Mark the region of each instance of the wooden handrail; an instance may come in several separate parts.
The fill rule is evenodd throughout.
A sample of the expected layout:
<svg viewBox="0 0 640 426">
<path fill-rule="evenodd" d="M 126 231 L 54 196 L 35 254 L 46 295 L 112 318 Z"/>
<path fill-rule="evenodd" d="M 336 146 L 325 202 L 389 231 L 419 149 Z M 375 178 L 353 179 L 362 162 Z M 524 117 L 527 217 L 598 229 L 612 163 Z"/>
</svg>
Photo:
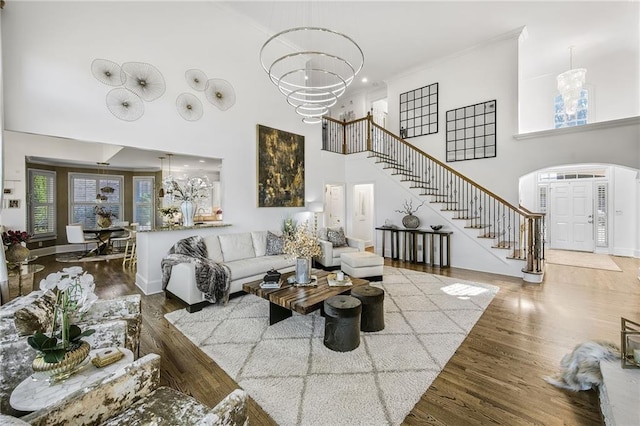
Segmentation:
<svg viewBox="0 0 640 426">
<path fill-rule="evenodd" d="M 427 191 L 423 195 L 431 194 L 437 197 L 433 202 L 445 203 L 444 211 L 461 212 L 454 215 L 453 219 L 461 219 L 470 221 L 467 227 L 481 229 L 493 227 L 494 231 L 485 231 L 479 238 L 494 238 L 494 248 L 507 248 L 516 247 L 512 258 L 526 260 L 526 272 L 540 273 L 543 267 L 544 253 L 544 241 L 542 237 L 545 213 L 534 213 L 520 205 L 516 206 L 442 162 L 375 123 L 369 112 L 366 117 L 347 122 L 325 117 L 326 123 L 331 127 L 341 126 L 343 142 L 342 154 L 368 151 L 383 161 L 396 166 L 407 178 L 421 184 Z M 435 179 L 436 186 L 443 185 L 447 193 L 443 195 L 427 192 L 437 188 L 431 188 L 431 179 Z M 386 153 L 387 147 L 391 149 L 393 153 Z M 400 157 L 410 156 L 410 159 Z"/>
<path fill-rule="evenodd" d="M 518 212 L 525 216 L 534 215 L 545 215 L 542 213 L 534 213 L 520 206 L 517 207 L 483 186 L 458 172 L 446 164 L 428 154 L 422 150 L 407 142 L 393 133 L 375 123 L 372 118 L 371 114 L 368 112 L 366 117 L 361 118 L 350 121 L 342 121 L 329 117 L 323 117 L 324 119 L 345 126 L 355 124 L 365 120 L 369 121 L 369 124 L 391 137 L 394 138 L 410 148 L 425 156 L 438 165 L 460 178 L 468 182 L 489 195 L 507 206 L 513 210 Z"/>
</svg>

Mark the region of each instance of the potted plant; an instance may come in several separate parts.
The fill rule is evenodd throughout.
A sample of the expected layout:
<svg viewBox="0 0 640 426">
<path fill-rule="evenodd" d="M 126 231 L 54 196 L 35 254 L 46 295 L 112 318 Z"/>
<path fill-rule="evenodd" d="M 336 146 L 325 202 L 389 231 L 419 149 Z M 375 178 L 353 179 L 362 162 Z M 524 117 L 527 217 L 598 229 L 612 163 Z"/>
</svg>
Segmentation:
<svg viewBox="0 0 640 426">
<path fill-rule="evenodd" d="M 413 200 L 405 200 L 402 210 L 394 210 L 400 213 L 406 213 L 402 220 L 403 225 L 407 228 L 412 229 L 418 228 L 420 224 L 420 221 L 418 217 L 413 214 L 418 211 L 418 210 L 425 202 L 424 200 L 421 204 L 414 208 L 413 205 Z"/>
<path fill-rule="evenodd" d="M 54 311 L 52 328 L 50 335 L 38 331 L 27 339 L 28 344 L 40 353 L 33 361 L 32 368 L 37 372 L 42 372 L 49 375 L 54 379 L 68 376 L 73 370 L 78 365 L 89 355 L 90 347 L 88 343 L 81 340 L 82 337 L 88 336 L 94 333 L 92 329 L 83 331 L 76 325 L 70 323 L 70 316 L 74 311 L 85 312 L 98 299 L 94 292 L 95 286 L 93 276 L 84 272 L 80 266 L 65 268 L 60 272 L 50 274 L 40 282 L 40 289 L 44 291 L 51 290 L 57 292 L 56 303 Z"/>
<path fill-rule="evenodd" d="M 94 206 L 94 212 L 97 216 L 96 221 L 97 225 L 102 228 L 109 228 L 112 222 L 111 219 L 112 217 L 116 217 L 116 214 L 113 213 L 111 209 L 103 206 Z"/>
<path fill-rule="evenodd" d="M 25 231 L 13 230 L 2 232 L 2 236 L 3 244 L 8 247 L 5 256 L 6 260 L 11 263 L 19 263 L 24 261 L 29 257 L 30 251 L 26 246 L 26 243 L 31 239 L 31 235 Z"/>
</svg>

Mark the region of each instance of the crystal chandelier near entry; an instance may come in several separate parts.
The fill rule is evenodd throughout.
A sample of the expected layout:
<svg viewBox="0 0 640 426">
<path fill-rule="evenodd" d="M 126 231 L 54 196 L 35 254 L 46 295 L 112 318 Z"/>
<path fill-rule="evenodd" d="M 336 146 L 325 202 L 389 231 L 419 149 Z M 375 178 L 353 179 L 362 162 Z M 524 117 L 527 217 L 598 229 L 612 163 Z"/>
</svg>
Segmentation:
<svg viewBox="0 0 640 426">
<path fill-rule="evenodd" d="M 573 47 L 570 47 L 570 69 L 557 76 L 557 87 L 562 97 L 566 115 L 574 115 L 576 114 L 578 102 L 580 98 L 583 85 L 584 84 L 587 70 L 582 68 L 573 69 L 572 60 L 572 51 Z"/>
<path fill-rule="evenodd" d="M 344 34 L 321 27 L 296 27 L 279 32 L 268 39 L 261 48 L 260 59 L 263 68 L 271 80 L 285 97 L 288 102 L 302 118 L 304 123 L 319 123 L 321 119 L 337 101 L 361 70 L 364 63 L 364 55 L 362 50 L 354 40 Z"/>
</svg>

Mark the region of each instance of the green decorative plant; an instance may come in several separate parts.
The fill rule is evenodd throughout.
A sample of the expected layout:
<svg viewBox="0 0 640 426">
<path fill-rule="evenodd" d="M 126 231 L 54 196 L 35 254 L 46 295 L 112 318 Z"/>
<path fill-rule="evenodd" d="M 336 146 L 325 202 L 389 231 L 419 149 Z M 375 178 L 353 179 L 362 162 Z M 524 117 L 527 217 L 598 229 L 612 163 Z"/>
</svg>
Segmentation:
<svg viewBox="0 0 640 426">
<path fill-rule="evenodd" d="M 86 312 L 97 299 L 94 291 L 95 287 L 93 276 L 84 272 L 80 266 L 64 268 L 62 272 L 50 274 L 40 282 L 40 289 L 57 291 L 56 305 L 54 311 L 52 329 L 50 335 L 38 331 L 27 339 L 29 345 L 44 355 L 43 360 L 48 363 L 54 363 L 62 361 L 67 351 L 75 348 L 83 337 L 93 334 L 95 330 L 91 329 L 83 331 L 76 324 L 70 324 L 69 316 L 73 311 Z"/>
</svg>

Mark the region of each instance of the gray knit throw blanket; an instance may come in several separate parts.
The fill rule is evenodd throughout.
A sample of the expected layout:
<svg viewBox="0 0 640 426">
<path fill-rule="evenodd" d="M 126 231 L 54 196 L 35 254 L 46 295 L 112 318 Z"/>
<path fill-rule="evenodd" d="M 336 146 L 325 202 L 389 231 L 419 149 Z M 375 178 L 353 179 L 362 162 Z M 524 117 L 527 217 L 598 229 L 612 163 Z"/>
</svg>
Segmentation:
<svg viewBox="0 0 640 426">
<path fill-rule="evenodd" d="M 221 263 L 216 263 L 208 257 L 206 246 L 202 237 L 198 236 L 194 236 L 180 240 L 169 250 L 169 254 L 163 258 L 161 263 L 162 269 L 162 286 L 165 290 L 171 277 L 171 271 L 173 266 L 181 263 L 195 263 L 195 278 L 198 289 L 204 293 L 207 301 L 214 303 L 221 301 L 226 304 L 228 302 L 230 285 L 230 271 L 228 267 Z"/>
</svg>

